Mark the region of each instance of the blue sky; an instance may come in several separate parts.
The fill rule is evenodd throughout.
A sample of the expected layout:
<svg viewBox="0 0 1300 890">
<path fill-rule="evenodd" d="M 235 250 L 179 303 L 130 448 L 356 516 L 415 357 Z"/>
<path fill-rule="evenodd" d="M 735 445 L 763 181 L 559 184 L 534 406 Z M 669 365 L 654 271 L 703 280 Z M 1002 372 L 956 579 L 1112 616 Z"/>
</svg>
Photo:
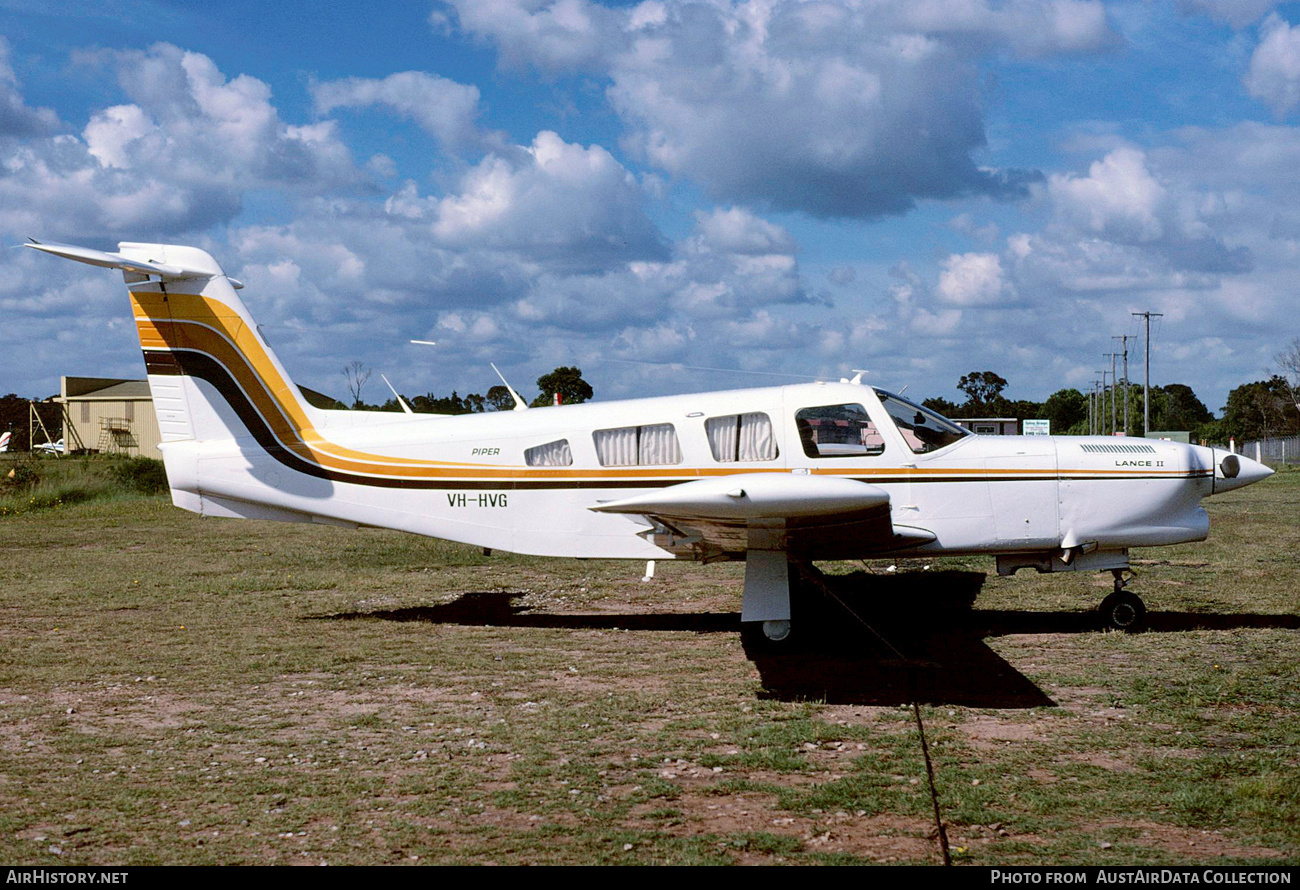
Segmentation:
<svg viewBox="0 0 1300 890">
<path fill-rule="evenodd" d="M 359 359 L 409 393 L 486 391 L 494 361 L 521 391 L 556 364 L 578 364 L 603 398 L 770 384 L 774 379 L 691 367 L 837 377 L 865 367 L 870 383 L 953 399 L 962 373 L 991 369 L 1010 380 L 1009 397 L 1041 399 L 1064 386 L 1091 388 L 1118 336 L 1139 334 L 1138 310 L 1164 313 L 1154 328 L 1153 383 L 1187 383 L 1216 411 L 1236 384 L 1263 378 L 1300 329 L 1295 285 L 1300 257 L 1300 5 L 1259 0 L 952 0 L 803 2 L 504 0 L 351 4 L 121 2 L 102 4 L 0 3 L 0 233 L 10 245 L 30 236 L 112 249 L 120 239 L 201 245 L 248 285 L 244 297 L 299 383 L 342 395 L 344 364 Z M 0 252 L 0 391 L 39 396 L 57 391 L 59 374 L 138 377 L 144 372 L 118 277 L 17 249 Z M 1140 380 L 1140 345 L 1130 339 L 1132 376 Z M 377 375 L 364 395 L 383 397 Z"/>
</svg>

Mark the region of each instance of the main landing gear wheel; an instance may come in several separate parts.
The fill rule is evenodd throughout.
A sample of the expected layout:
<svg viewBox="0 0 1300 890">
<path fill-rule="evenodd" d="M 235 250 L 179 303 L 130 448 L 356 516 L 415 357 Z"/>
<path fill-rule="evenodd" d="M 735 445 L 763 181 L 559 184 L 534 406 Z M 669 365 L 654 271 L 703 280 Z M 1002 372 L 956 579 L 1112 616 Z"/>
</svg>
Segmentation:
<svg viewBox="0 0 1300 890">
<path fill-rule="evenodd" d="M 762 622 L 762 632 L 767 639 L 775 643 L 779 643 L 787 639 L 791 632 L 791 622 L 788 620 L 770 620 Z"/>
<path fill-rule="evenodd" d="M 1105 598 L 1100 605 L 1099 610 L 1103 622 L 1106 627 L 1135 634 L 1146 628 L 1146 607 L 1141 598 L 1125 590 L 1117 590 Z"/>
<path fill-rule="evenodd" d="M 792 622 L 787 619 L 745 623 L 741 624 L 741 639 L 743 648 L 750 656 L 773 656 L 793 653 L 801 648 L 800 641 L 807 635 L 792 632 Z"/>
</svg>

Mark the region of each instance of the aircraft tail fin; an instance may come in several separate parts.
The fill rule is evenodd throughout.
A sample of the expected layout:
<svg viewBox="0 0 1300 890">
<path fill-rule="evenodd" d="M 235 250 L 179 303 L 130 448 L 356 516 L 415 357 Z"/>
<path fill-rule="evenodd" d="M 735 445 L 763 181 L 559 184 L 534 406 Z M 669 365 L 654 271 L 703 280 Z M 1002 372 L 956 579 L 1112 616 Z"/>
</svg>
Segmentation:
<svg viewBox="0 0 1300 890">
<path fill-rule="evenodd" d="M 11 434 L 10 430 L 0 434 L 0 454 L 8 451 L 11 438 Z"/>
<path fill-rule="evenodd" d="M 317 410 L 308 404 L 262 336 L 236 290 L 243 284 L 228 277 L 208 252 L 187 246 L 122 242 L 116 254 L 86 248 L 32 241 L 25 246 L 86 264 L 122 270 L 129 292 L 164 450 L 168 442 L 187 440 L 208 441 L 252 436 L 271 449 L 312 438 L 319 419 Z"/>
</svg>

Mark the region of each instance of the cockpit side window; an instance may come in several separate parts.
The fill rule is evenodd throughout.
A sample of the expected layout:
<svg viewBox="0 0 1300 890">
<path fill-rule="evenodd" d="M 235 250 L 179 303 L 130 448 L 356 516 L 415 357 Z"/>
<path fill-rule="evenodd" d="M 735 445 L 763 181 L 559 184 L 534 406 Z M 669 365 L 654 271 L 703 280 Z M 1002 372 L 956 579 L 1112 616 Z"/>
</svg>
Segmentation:
<svg viewBox="0 0 1300 890">
<path fill-rule="evenodd" d="M 821 458 L 872 456 L 882 454 L 886 445 L 878 430 L 861 404 L 843 404 L 800 409 L 796 414 L 796 424 L 804 452 L 808 457 Z"/>
<path fill-rule="evenodd" d="M 953 423 L 935 412 L 882 390 L 876 390 L 878 396 L 906 443 L 914 453 L 923 454 L 943 448 L 970 434 L 967 430 Z"/>
</svg>

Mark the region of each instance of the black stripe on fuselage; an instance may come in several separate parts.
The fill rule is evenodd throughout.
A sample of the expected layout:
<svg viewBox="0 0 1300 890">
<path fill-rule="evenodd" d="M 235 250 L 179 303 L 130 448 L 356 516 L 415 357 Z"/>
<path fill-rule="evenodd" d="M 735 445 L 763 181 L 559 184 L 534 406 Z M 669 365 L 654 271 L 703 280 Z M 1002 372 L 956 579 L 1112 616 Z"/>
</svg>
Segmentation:
<svg viewBox="0 0 1300 890">
<path fill-rule="evenodd" d="M 281 443 L 250 399 L 223 365 L 205 353 L 185 350 L 143 350 L 147 374 L 164 376 L 189 376 L 204 380 L 214 387 L 236 414 L 257 443 L 275 460 L 293 471 L 328 481 L 376 487 L 433 490 L 545 490 L 657 488 L 698 480 L 698 475 L 651 479 L 513 479 L 469 480 L 440 478 L 416 479 L 372 476 L 329 469 L 304 458 Z M 1122 480 L 1147 479 L 1184 479 L 1211 474 L 1213 470 L 1176 476 L 1072 476 L 1068 470 L 1057 476 L 1015 476 L 995 478 L 979 475 L 944 476 L 940 475 L 909 475 L 886 479 L 875 476 L 844 476 L 868 484 L 1054 481 L 1059 479 Z"/>
</svg>

